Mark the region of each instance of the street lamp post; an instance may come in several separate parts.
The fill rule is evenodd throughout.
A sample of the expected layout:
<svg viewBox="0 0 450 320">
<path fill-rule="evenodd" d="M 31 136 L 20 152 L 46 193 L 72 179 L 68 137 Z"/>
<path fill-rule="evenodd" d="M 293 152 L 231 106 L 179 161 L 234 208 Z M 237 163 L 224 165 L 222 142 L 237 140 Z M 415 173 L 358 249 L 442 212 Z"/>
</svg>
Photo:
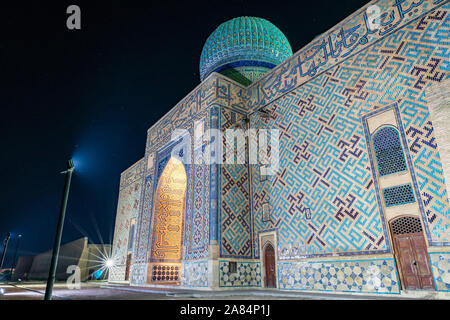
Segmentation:
<svg viewBox="0 0 450 320">
<path fill-rule="evenodd" d="M 53 251 L 50 268 L 45 294 L 45 300 L 51 300 L 52 295 L 53 285 L 55 280 L 57 263 L 61 241 L 62 234 L 65 216 L 68 198 L 71 180 L 74 169 L 74 164 L 72 159 L 67 161 L 67 169 L 61 173 L 66 175 L 63 195 L 60 210 L 56 234 Z"/>
<path fill-rule="evenodd" d="M 3 266 L 3 265 L 6 254 L 8 243 L 11 235 L 9 231 L 7 235 L 7 236 L 4 241 L 4 246 L 1 258 L 0 265 L 0 270 Z"/>
</svg>

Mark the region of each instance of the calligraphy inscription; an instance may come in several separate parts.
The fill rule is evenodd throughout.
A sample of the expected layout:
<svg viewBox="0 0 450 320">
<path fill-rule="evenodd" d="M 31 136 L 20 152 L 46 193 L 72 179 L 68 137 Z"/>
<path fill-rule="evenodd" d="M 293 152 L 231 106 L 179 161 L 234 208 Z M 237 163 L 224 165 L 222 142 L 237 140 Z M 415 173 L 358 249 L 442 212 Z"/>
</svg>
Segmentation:
<svg viewBox="0 0 450 320">
<path fill-rule="evenodd" d="M 248 95 L 250 111 L 262 106 L 292 90 L 319 73 L 336 64 L 377 40 L 391 33 L 412 20 L 442 4 L 448 0 L 415 0 L 411 1 L 401 0 L 390 0 L 391 5 L 386 6 L 384 1 L 377 1 L 373 4 L 363 8 L 355 15 L 350 17 L 339 27 L 329 32 L 297 53 L 291 58 L 276 68 L 272 72 L 249 88 Z"/>
</svg>

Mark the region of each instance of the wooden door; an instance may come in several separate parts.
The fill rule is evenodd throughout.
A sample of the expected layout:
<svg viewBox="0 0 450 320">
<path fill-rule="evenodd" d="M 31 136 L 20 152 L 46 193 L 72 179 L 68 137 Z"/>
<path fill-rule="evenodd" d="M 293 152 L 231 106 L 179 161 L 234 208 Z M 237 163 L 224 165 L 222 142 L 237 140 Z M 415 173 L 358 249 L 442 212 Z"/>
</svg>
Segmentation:
<svg viewBox="0 0 450 320">
<path fill-rule="evenodd" d="M 129 279 L 130 270 L 131 258 L 131 253 L 127 255 L 126 266 L 125 280 L 128 281 Z"/>
<path fill-rule="evenodd" d="M 410 216 L 405 216 L 395 219 L 391 224 L 391 228 L 395 249 L 395 255 L 400 275 L 403 288 L 408 290 L 435 289 L 432 273 L 428 256 L 427 247 L 420 222 L 419 218 Z"/>
<path fill-rule="evenodd" d="M 275 252 L 273 246 L 269 244 L 265 246 L 264 255 L 265 277 L 265 287 L 268 288 L 276 288 L 275 266 Z"/>
</svg>

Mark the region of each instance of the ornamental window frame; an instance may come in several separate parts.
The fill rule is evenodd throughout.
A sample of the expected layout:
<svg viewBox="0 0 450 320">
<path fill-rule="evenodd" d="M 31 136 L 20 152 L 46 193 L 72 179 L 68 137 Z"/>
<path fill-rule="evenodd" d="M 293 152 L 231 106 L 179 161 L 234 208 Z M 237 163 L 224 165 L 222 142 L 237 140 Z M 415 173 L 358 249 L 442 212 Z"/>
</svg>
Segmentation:
<svg viewBox="0 0 450 320">
<path fill-rule="evenodd" d="M 390 175 L 408 172 L 408 168 L 406 156 L 404 148 L 398 128 L 392 125 L 382 125 L 375 130 L 372 135 L 371 140 L 374 156 L 377 168 L 378 175 L 381 177 L 385 177 Z M 398 170 L 392 171 L 385 167 L 385 163 L 391 163 L 393 159 L 392 152 L 388 161 L 380 162 L 381 159 L 379 154 L 379 150 L 376 145 L 375 140 L 380 133 L 384 130 L 393 130 L 395 133 L 396 142 L 398 143 L 400 152 L 397 151 L 397 157 L 401 159 L 402 163 L 402 167 Z"/>
</svg>

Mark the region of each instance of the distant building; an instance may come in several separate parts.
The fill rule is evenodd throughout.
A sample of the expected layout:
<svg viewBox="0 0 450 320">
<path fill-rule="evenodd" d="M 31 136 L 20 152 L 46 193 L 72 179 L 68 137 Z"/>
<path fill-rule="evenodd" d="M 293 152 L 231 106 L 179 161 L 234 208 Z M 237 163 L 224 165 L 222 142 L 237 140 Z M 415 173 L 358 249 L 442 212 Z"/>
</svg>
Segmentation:
<svg viewBox="0 0 450 320">
<path fill-rule="evenodd" d="M 31 267 L 33 263 L 34 256 L 20 256 L 16 264 L 15 268 L 13 272 L 12 279 L 13 281 L 22 280 L 28 279 L 29 273 L 31 269 Z"/>
<path fill-rule="evenodd" d="M 111 245 L 89 244 L 87 236 L 60 246 L 60 250 L 56 273 L 56 281 L 65 281 L 74 271 L 68 272 L 70 266 L 75 266 L 80 268 L 80 280 L 84 281 L 92 279 L 104 279 L 107 275 L 106 267 L 102 269 L 105 263 L 105 258 L 110 255 Z M 52 250 L 50 250 L 32 257 L 28 256 L 21 256 L 18 261 L 16 269 L 13 274 L 13 280 L 44 280 L 48 278 L 52 254 Z"/>
<path fill-rule="evenodd" d="M 294 54 L 284 34 L 268 20 L 252 17 L 239 17 L 223 23 L 206 40 L 200 59 L 200 84 L 148 129 L 144 158 L 121 174 L 113 253 L 116 263 L 110 273 L 109 281 L 124 281 L 141 286 L 173 286 L 214 290 L 232 288 L 277 288 L 281 290 L 297 290 L 397 294 L 404 290 L 427 290 L 450 291 L 450 131 L 450 2 L 446 0 L 427 0 L 405 1 L 372 1 Z M 239 149 L 216 133 L 233 129 L 242 131 L 244 149 Z M 251 146 L 261 142 L 261 132 L 266 132 L 278 142 L 268 145 L 254 162 Z M 225 162 L 220 151 L 230 146 L 236 163 Z M 271 158 L 277 154 L 280 158 L 273 173 Z"/>
</svg>

